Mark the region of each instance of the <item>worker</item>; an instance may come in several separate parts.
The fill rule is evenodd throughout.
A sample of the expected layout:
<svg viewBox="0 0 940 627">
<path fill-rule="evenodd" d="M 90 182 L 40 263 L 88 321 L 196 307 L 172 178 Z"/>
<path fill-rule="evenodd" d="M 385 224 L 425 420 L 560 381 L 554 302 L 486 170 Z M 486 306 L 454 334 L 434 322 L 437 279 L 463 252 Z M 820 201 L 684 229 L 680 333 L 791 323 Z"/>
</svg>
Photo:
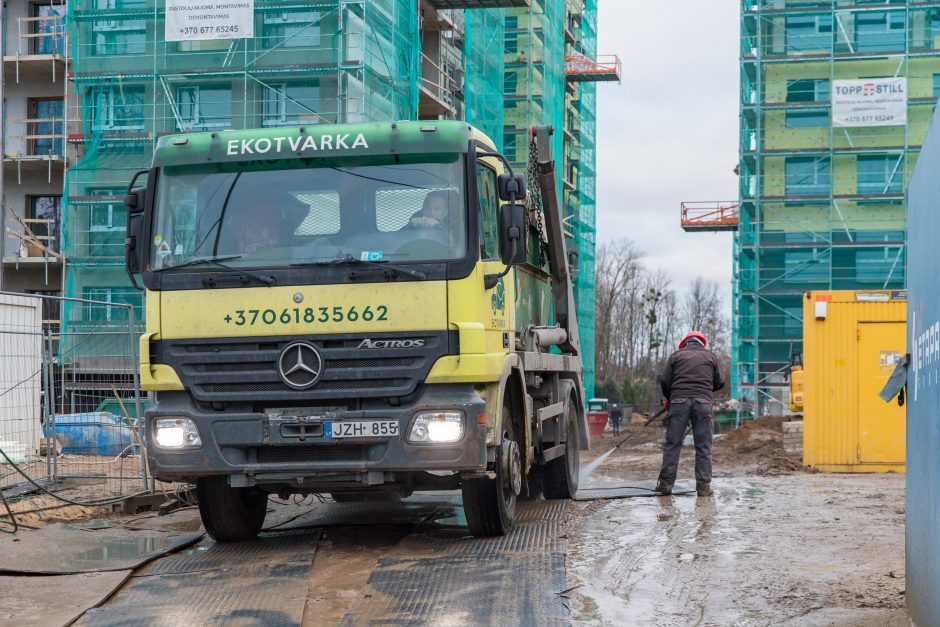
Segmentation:
<svg viewBox="0 0 940 627">
<path fill-rule="evenodd" d="M 609 418 L 614 436 L 619 436 L 620 432 L 620 425 L 623 415 L 622 409 L 619 404 L 615 403 L 610 406 Z"/>
<path fill-rule="evenodd" d="M 425 229 L 436 228 L 447 230 L 450 226 L 451 214 L 454 210 L 450 198 L 451 194 L 444 190 L 430 191 L 425 197 L 422 208 L 410 217 L 408 225 L 412 228 L 421 228 Z"/>
<path fill-rule="evenodd" d="M 707 339 L 701 332 L 692 331 L 681 340 L 676 351 L 668 359 L 660 379 L 660 383 L 668 414 L 663 461 L 656 488 L 661 495 L 670 495 L 676 478 L 680 454 L 687 427 L 691 421 L 696 454 L 695 459 L 696 488 L 698 496 L 711 496 L 712 461 L 711 454 L 713 430 L 713 393 L 725 385 L 718 358 L 707 347 Z"/>
</svg>

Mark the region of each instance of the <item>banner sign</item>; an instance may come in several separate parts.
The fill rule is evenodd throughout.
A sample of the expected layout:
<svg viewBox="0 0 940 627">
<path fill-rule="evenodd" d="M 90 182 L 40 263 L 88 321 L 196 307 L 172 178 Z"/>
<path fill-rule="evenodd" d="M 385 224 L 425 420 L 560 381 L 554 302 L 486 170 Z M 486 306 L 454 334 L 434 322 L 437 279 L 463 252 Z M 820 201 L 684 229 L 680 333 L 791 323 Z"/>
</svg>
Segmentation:
<svg viewBox="0 0 940 627">
<path fill-rule="evenodd" d="M 832 122 L 834 127 L 865 127 L 906 125 L 907 121 L 907 79 L 903 77 L 892 78 L 845 80 L 833 80 L 832 85 Z"/>
<path fill-rule="evenodd" d="M 165 41 L 187 41 L 249 38 L 254 37 L 254 0 L 166 0 Z"/>
</svg>

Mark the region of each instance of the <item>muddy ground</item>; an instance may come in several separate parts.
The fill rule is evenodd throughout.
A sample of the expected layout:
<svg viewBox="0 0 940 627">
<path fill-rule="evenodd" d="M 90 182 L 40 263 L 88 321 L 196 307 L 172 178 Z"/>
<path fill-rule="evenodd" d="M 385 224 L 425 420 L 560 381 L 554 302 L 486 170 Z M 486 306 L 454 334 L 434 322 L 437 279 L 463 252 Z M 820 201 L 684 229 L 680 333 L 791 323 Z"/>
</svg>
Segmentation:
<svg viewBox="0 0 940 627">
<path fill-rule="evenodd" d="M 569 552 L 567 562 L 569 585 L 578 587 L 573 593 L 573 620 L 577 623 L 615 625 L 800 625 L 897 626 L 910 624 L 904 605 L 904 475 L 837 475 L 801 471 L 799 457 L 783 453 L 781 419 L 767 418 L 715 440 L 713 497 L 677 496 L 575 503 L 568 513 Z M 628 485 L 655 478 L 661 461 L 661 428 L 634 428 L 630 440 L 604 462 L 589 480 L 602 485 Z M 693 486 L 694 448 L 684 447 L 678 478 Z M 588 459 L 604 452 L 617 440 L 609 436 L 597 439 Z"/>
<path fill-rule="evenodd" d="M 496 542 L 469 538 L 458 494 L 419 494 L 399 504 L 380 504 L 372 508 L 307 498 L 284 503 L 272 498 L 267 526 L 290 534 L 289 526 L 318 530 L 302 587 L 294 590 L 297 624 L 496 624 L 498 615 L 505 624 L 670 625 L 800 625 L 897 626 L 910 624 L 904 606 L 903 475 L 834 475 L 804 471 L 797 456 L 783 453 L 781 419 L 767 418 L 723 435 L 715 441 L 715 496 L 706 498 L 685 495 L 568 502 L 557 508 L 550 503 L 528 503 L 514 536 Z M 592 450 L 582 456 L 583 467 L 629 436 L 584 482 L 594 486 L 652 485 L 660 466 L 662 428 L 630 425 L 617 440 L 609 435 L 595 439 Z M 22 516 L 22 521 L 39 527 L 52 521 L 100 517 L 124 529 L 199 530 L 198 512 L 191 506 L 164 518 L 152 513 L 121 517 L 102 508 L 65 508 Z M 237 562 L 212 576 L 223 589 L 244 584 L 246 566 Z M 96 610 L 105 616 L 149 579 L 136 573 L 123 590 Z M 677 487 L 692 487 L 694 448 L 684 448 Z M 75 493 L 83 495 L 97 486 L 80 486 Z M 31 504 L 48 505 L 46 496 Z"/>
</svg>

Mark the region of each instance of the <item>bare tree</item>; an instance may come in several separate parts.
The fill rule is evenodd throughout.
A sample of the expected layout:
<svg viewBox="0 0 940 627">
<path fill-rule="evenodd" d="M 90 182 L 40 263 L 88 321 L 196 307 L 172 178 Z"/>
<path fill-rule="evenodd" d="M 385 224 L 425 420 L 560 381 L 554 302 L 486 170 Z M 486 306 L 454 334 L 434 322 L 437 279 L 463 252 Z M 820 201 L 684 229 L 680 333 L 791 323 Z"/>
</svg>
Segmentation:
<svg viewBox="0 0 940 627">
<path fill-rule="evenodd" d="M 632 240 L 622 239 L 612 243 L 600 246 L 597 252 L 596 263 L 596 336 L 597 356 L 595 366 L 599 378 L 604 379 L 611 375 L 612 367 L 622 346 L 620 337 L 614 338 L 614 322 L 624 304 L 624 296 L 642 269 L 640 262 L 641 255 Z"/>
<path fill-rule="evenodd" d="M 686 327 L 686 331 L 697 330 L 705 334 L 709 341 L 711 348 L 717 352 L 726 352 L 729 332 L 729 321 L 723 312 L 722 293 L 720 285 L 716 282 L 697 276 L 693 280 L 683 300 L 682 311 L 682 321 Z"/>
<path fill-rule="evenodd" d="M 642 254 L 631 240 L 622 239 L 599 247 L 596 265 L 596 345 L 595 368 L 598 378 L 598 389 L 613 395 L 612 390 L 628 391 L 632 400 L 652 406 L 660 400 L 655 378 L 669 355 L 675 350 L 679 337 L 691 330 L 699 330 L 706 334 L 710 345 L 726 363 L 728 353 L 729 319 L 723 312 L 722 292 L 719 284 L 699 277 L 694 280 L 689 289 L 680 294 L 672 288 L 670 275 L 662 270 L 654 272 L 644 267 Z"/>
</svg>

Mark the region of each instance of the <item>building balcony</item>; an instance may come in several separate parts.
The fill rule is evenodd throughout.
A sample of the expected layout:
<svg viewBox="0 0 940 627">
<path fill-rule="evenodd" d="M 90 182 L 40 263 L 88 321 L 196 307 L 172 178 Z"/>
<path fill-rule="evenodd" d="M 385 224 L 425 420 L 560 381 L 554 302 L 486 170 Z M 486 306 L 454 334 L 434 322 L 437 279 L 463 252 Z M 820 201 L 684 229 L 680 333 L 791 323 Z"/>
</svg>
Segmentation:
<svg viewBox="0 0 940 627">
<path fill-rule="evenodd" d="M 35 17 L 18 17 L 16 21 L 17 27 L 15 50 L 3 56 L 4 73 L 9 81 L 12 76 L 17 84 L 27 76 L 53 82 L 66 77 L 66 68 L 67 60 L 64 15 L 47 15 Z M 10 40 L 14 39 L 10 32 Z"/>
<path fill-rule="evenodd" d="M 54 82 L 66 78 L 66 58 L 63 54 L 51 53 L 49 54 L 16 54 L 3 56 L 4 74 L 8 80 L 12 80 L 17 83 L 29 76 L 43 81 Z"/>
</svg>

